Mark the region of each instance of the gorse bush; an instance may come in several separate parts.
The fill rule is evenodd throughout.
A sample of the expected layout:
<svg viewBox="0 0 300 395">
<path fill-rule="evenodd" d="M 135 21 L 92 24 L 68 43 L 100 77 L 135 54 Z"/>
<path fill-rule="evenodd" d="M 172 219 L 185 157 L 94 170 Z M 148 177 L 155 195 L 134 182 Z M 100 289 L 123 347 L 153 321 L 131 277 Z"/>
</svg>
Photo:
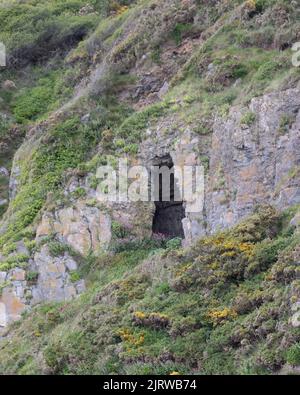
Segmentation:
<svg viewBox="0 0 300 395">
<path fill-rule="evenodd" d="M 111 208 L 101 205 L 83 181 L 87 178 L 89 187 L 95 190 L 97 186 L 96 168 L 102 164 L 117 168 L 118 157 L 125 155 L 135 164 L 142 144 L 148 136 L 156 146 L 164 138 L 170 150 L 175 150 L 183 132 L 200 134 L 199 145 L 191 144 L 208 171 L 210 163 L 209 153 L 216 119 L 226 120 L 235 108 L 244 108 L 240 124 L 241 129 L 251 129 L 251 139 L 255 139 L 260 115 L 249 111 L 249 103 L 253 98 L 272 91 L 298 86 L 299 71 L 291 65 L 291 42 L 298 37 L 298 15 L 294 3 L 286 0 L 216 1 L 199 0 L 193 1 L 68 0 L 46 1 L 29 0 L 6 2 L 0 5 L 0 38 L 7 46 L 9 68 L 0 71 L 0 83 L 7 81 L 11 88 L 0 91 L 0 148 L 7 150 L 0 154 L 0 165 L 10 169 L 12 157 L 25 133 L 26 137 L 15 158 L 16 195 L 11 201 L 0 227 L 1 271 L 12 271 L 16 268 L 25 268 L 27 286 L 34 287 L 40 280 L 34 264 L 34 253 L 46 249 L 54 262 L 71 255 L 78 265 L 78 270 L 66 270 L 65 279 L 74 283 L 76 289 L 83 278 L 87 291 L 70 301 L 35 306 L 10 327 L 10 334 L 1 338 L 0 374 L 271 374 L 299 366 L 300 327 L 294 326 L 293 314 L 300 296 L 299 269 L 299 235 L 290 222 L 296 211 L 280 214 L 270 206 L 258 207 L 251 216 L 231 229 L 197 240 L 191 248 L 182 248 L 182 239 L 155 234 L 147 238 L 138 237 L 135 227 L 146 225 L 150 235 L 151 223 L 143 212 L 133 228 L 112 220 L 112 241 L 107 251 L 82 257 L 61 241 L 62 235 L 51 235 L 36 242 L 36 232 L 43 214 L 82 203 L 111 215 Z M 296 118 L 287 111 L 278 124 L 278 139 L 290 131 Z M 216 196 L 226 187 L 226 165 L 217 174 Z M 297 181 L 298 167 L 289 171 L 290 183 Z M 8 190 L 8 179 L 0 178 L 0 192 Z M 161 88 L 168 81 L 168 91 L 161 100 Z M 29 255 L 17 253 L 24 243 Z M 5 281 L 0 287 L 0 293 L 11 285 Z M 229 190 L 222 204 L 228 204 L 231 194 Z M 32 296 L 28 291 L 24 296 L 29 301 Z"/>
<path fill-rule="evenodd" d="M 42 352 L 47 369 L 56 374 L 84 374 L 95 373 L 118 374 L 132 372 L 143 374 L 148 373 L 194 372 L 204 374 L 263 374 L 275 372 L 287 363 L 293 366 L 299 365 L 299 331 L 296 327 L 287 334 L 285 329 L 289 319 L 289 306 L 291 294 L 287 298 L 286 289 L 270 276 L 282 258 L 283 244 L 280 255 L 272 251 L 271 244 L 277 249 L 279 244 L 284 243 L 282 234 L 284 229 L 277 226 L 283 220 L 274 210 L 272 215 L 261 210 L 234 229 L 199 241 L 192 250 L 177 250 L 178 244 L 153 257 L 151 250 L 142 248 L 115 254 L 106 254 L 97 258 L 93 257 L 79 271 L 70 272 L 71 281 L 78 281 L 86 269 L 85 275 L 89 288 L 88 293 L 73 301 L 36 309 L 13 329 L 9 341 L 5 339 L 0 357 L 0 370 L 4 372 L 15 371 L 22 372 L 25 367 L 23 357 L 25 352 L 32 357 L 32 363 L 27 368 L 32 373 L 42 373 L 43 369 L 35 356 Z M 252 271 L 248 268 L 256 261 L 262 263 L 258 270 Z M 17 339 L 21 347 L 13 348 L 11 339 Z M 250 238 L 250 233 L 255 234 L 251 242 L 245 240 Z M 267 338 L 272 338 L 273 342 L 266 345 Z M 278 329 L 277 321 L 285 324 Z M 241 357 L 247 349 L 247 358 Z M 37 281 L 33 273 L 31 281 Z M 288 292 L 296 289 L 294 284 Z M 140 362 L 147 359 L 147 365 Z M 272 233 L 273 241 L 268 238 Z"/>
</svg>

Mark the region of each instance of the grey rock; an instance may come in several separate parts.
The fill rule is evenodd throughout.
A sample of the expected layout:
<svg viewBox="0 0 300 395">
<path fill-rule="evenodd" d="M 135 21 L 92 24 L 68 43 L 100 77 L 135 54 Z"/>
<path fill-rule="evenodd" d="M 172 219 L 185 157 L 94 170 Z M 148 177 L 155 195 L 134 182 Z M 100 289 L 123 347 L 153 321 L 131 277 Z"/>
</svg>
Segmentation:
<svg viewBox="0 0 300 395">
<path fill-rule="evenodd" d="M 25 270 L 19 268 L 15 268 L 11 270 L 10 270 L 7 276 L 7 278 L 9 281 L 13 281 L 16 285 L 17 283 L 18 282 L 24 282 L 26 278 L 26 274 Z"/>
<path fill-rule="evenodd" d="M 7 272 L 5 272 L 1 271 L 0 274 L 0 284 L 3 284 L 6 280 L 7 276 Z"/>
<path fill-rule="evenodd" d="M 295 328 L 299 328 L 300 326 L 300 311 L 297 312 L 292 316 L 291 321 L 291 325 Z"/>
<path fill-rule="evenodd" d="M 15 81 L 10 80 L 6 80 L 2 83 L 1 87 L 3 87 L 1 88 L 7 91 L 14 90 L 17 88 L 14 82 Z"/>
<path fill-rule="evenodd" d="M 207 68 L 207 71 L 206 76 L 209 77 L 213 75 L 214 75 L 214 74 L 216 70 L 216 66 L 212 63 L 210 63 Z"/>
<path fill-rule="evenodd" d="M 167 81 L 166 81 L 161 88 L 158 93 L 159 98 L 162 99 L 167 93 L 169 89 L 169 85 Z"/>
<path fill-rule="evenodd" d="M 258 204 L 269 203 L 282 210 L 292 205 L 300 203 L 300 182 L 299 177 L 290 177 L 291 169 L 299 169 L 300 157 L 300 152 L 298 148 L 300 144 L 300 89 L 291 89 L 283 92 L 269 94 L 252 100 L 249 108 L 233 107 L 227 118 L 216 119 L 213 129 L 212 144 L 210 155 L 210 169 L 206 192 L 206 219 L 211 233 L 219 229 L 230 227 L 252 212 L 254 207 Z M 295 121 L 283 137 L 279 130 L 282 117 L 287 114 L 294 114 Z M 249 111 L 255 114 L 256 120 L 244 130 L 241 124 L 242 116 Z M 224 194 L 230 198 L 224 201 Z"/>
<path fill-rule="evenodd" d="M 16 243 L 16 248 L 17 254 L 23 254 L 28 256 L 30 255 L 29 252 L 28 248 L 25 245 L 23 241 L 20 241 Z"/>
<path fill-rule="evenodd" d="M 9 177 L 9 171 L 4 167 L 0 167 L 0 175 L 5 177 Z"/>
<path fill-rule="evenodd" d="M 90 114 L 88 113 L 89 114 L 85 114 L 85 115 L 81 117 L 81 122 L 84 123 L 88 123 L 90 120 Z"/>
<path fill-rule="evenodd" d="M 70 281 L 69 271 L 76 270 L 77 264 L 69 254 L 65 253 L 64 256 L 53 258 L 50 254 L 47 246 L 45 244 L 39 252 L 35 253 L 34 258 L 30 265 L 33 270 L 38 272 L 37 285 L 31 285 L 26 282 L 26 271 L 20 268 L 15 268 L 7 273 L 5 272 L 0 272 L 0 285 L 6 281 L 10 284 L 4 288 L 0 303 L 0 326 L 5 326 L 12 321 L 20 318 L 22 312 L 30 307 L 43 302 L 60 301 L 66 301 L 74 298 L 85 290 L 84 280 L 80 280 L 78 283 L 74 284 Z"/>
<path fill-rule="evenodd" d="M 32 304 L 40 303 L 42 301 L 62 301 L 69 300 L 76 296 L 79 293 L 71 282 L 68 274 L 68 270 L 77 270 L 77 263 L 67 254 L 61 257 L 57 257 L 53 258 L 49 253 L 47 246 L 43 246 L 40 252 L 37 252 L 34 257 L 35 264 L 38 269 L 39 275 L 37 284 L 32 291 Z"/>
<path fill-rule="evenodd" d="M 300 311 L 300 301 L 299 301 L 295 303 L 294 303 L 291 308 L 291 309 L 293 312 L 298 311 Z"/>
<path fill-rule="evenodd" d="M 84 292 L 85 292 L 86 289 L 84 280 L 82 280 L 78 281 L 75 285 L 76 289 L 78 294 L 80 294 Z"/>
<path fill-rule="evenodd" d="M 56 211 L 53 215 L 49 213 L 45 214 L 37 230 L 37 240 L 52 233 L 56 233 L 61 241 L 65 242 L 75 250 L 83 255 L 87 255 L 92 249 L 95 254 L 100 253 L 103 249 L 107 248 L 111 240 L 111 218 L 105 213 L 104 213 L 96 207 L 90 207 L 81 202 L 79 202 L 72 207 L 67 207 Z"/>
<path fill-rule="evenodd" d="M 18 187 L 19 184 L 18 179 L 20 176 L 21 171 L 19 166 L 15 165 L 14 165 L 11 172 L 9 184 L 9 196 L 10 200 L 13 200 L 15 197 L 17 193 Z"/>
<path fill-rule="evenodd" d="M 298 229 L 300 229 L 300 212 L 298 212 L 293 218 L 290 223 L 290 225 Z"/>
<path fill-rule="evenodd" d="M 77 293 L 75 286 L 72 284 L 70 284 L 64 287 L 64 300 L 70 300 L 76 297 Z"/>
</svg>

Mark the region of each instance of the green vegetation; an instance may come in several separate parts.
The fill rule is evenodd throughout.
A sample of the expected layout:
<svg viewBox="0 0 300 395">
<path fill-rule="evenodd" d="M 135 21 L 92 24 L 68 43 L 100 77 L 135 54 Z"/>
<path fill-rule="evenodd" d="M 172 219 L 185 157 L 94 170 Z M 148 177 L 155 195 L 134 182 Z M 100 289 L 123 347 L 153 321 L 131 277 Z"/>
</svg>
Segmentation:
<svg viewBox="0 0 300 395">
<path fill-rule="evenodd" d="M 61 243 L 56 241 L 53 241 L 47 244 L 47 245 L 50 253 L 52 257 L 58 257 L 64 255 L 65 252 L 67 252 L 68 248 L 67 246 Z"/>
<path fill-rule="evenodd" d="M 91 121 L 83 125 L 72 110 L 61 120 L 57 120 L 54 125 L 49 126 L 31 161 L 24 163 L 20 193 L 10 210 L 14 215 L 6 235 L 1 237 L 0 244 L 12 238 L 17 238 L 17 233 L 33 222 L 44 204 L 47 193 L 60 186 L 62 176 L 67 169 L 76 168 L 93 153 L 93 147 L 100 143 L 106 153 L 136 155 L 146 130 L 157 123 L 162 117 L 175 117 L 172 122 L 175 126 L 184 123 L 203 136 L 208 136 L 211 131 L 213 114 L 217 112 L 225 117 L 231 105 L 242 103 L 247 103 L 252 97 L 263 93 L 276 83 L 278 85 L 294 77 L 290 61 L 290 51 L 282 52 L 257 48 L 255 42 L 245 44 L 241 37 L 247 38 L 254 32 L 253 21 L 227 22 L 227 13 L 224 17 L 224 25 L 202 46 L 194 51 L 190 58 L 173 80 L 173 88 L 163 101 L 145 107 L 141 110 L 134 112 L 126 105 L 120 103 L 117 97 L 120 91 L 124 90 L 128 83 L 134 83 L 134 79 L 125 73 L 131 60 L 125 60 L 122 48 L 126 48 L 126 56 L 135 52 L 141 43 L 137 37 L 122 36 L 121 28 L 132 22 L 135 13 L 122 13 L 109 19 L 101 19 L 96 33 L 80 43 L 77 50 L 87 50 L 87 56 L 84 61 L 76 56 L 67 68 L 59 57 L 55 66 L 49 61 L 50 71 L 44 72 L 32 67 L 32 75 L 39 75 L 32 81 L 22 81 L 20 91 L 11 95 L 9 102 L 17 121 L 26 123 L 45 118 L 49 113 L 70 97 L 74 87 L 74 81 L 86 72 L 90 62 L 99 49 L 99 39 L 107 40 L 118 31 L 120 44 L 114 48 L 110 61 L 118 62 L 115 70 L 103 82 L 105 89 L 101 99 L 96 95 L 80 107 L 84 116 L 84 109 L 91 114 Z M 105 2 L 93 2 L 92 5 L 98 16 L 91 12 L 79 17 L 79 10 L 86 5 L 79 1 L 73 2 L 58 2 L 53 5 L 47 4 L 47 8 L 29 2 L 16 6 L 13 13 L 8 14 L 6 9 L 1 10 L 5 22 L 3 32 L 11 34 L 20 14 L 26 21 L 17 32 L 23 34 L 23 40 L 28 40 L 28 46 L 41 41 L 48 23 L 38 25 L 36 32 L 27 34 L 27 29 L 41 12 L 49 19 L 49 26 L 53 24 L 64 30 L 54 37 L 60 37 L 73 29 L 72 22 L 77 26 L 88 26 L 85 34 L 94 29 L 97 18 L 117 11 L 118 7 L 127 6 L 133 2 L 117 2 L 112 6 Z M 170 31 L 180 42 L 183 37 L 188 37 L 198 30 L 188 21 L 170 26 Z M 260 14 L 274 3 L 256 3 L 256 9 Z M 154 37 L 149 43 L 151 48 L 162 49 Z M 251 124 L 254 120 L 254 116 L 245 116 L 244 122 Z M 75 198 L 84 197 L 84 190 L 75 191 Z M 211 23 L 216 17 L 213 7 L 210 11 Z M 294 17 L 288 5 L 284 4 L 283 8 L 291 12 L 291 24 Z M 147 32 L 150 26 L 138 26 L 139 30 Z M 208 62 L 213 65 L 213 72 L 207 73 Z M 70 14 L 71 18 L 67 24 L 62 22 Z M 31 182 L 28 175 L 35 174 L 35 180 Z M 273 29 L 274 22 L 270 22 L 269 28 Z"/>
<path fill-rule="evenodd" d="M 120 223 L 113 221 L 112 224 L 112 233 L 114 238 L 121 238 L 121 239 L 126 237 L 127 233 L 126 229 Z"/>
<path fill-rule="evenodd" d="M 38 279 L 39 273 L 34 271 L 27 271 L 26 274 L 26 280 L 29 284 L 33 285 L 36 284 Z"/>
<path fill-rule="evenodd" d="M 280 134 L 284 134 L 288 132 L 290 128 L 293 124 L 295 120 L 295 116 L 290 114 L 284 114 L 281 118 L 279 128 L 279 132 Z"/>
<path fill-rule="evenodd" d="M 171 33 L 171 36 L 174 40 L 177 45 L 181 44 L 183 38 L 185 33 L 187 33 L 192 30 L 192 24 L 186 24 L 179 23 L 178 22 Z"/>
<path fill-rule="evenodd" d="M 293 366 L 299 366 L 300 364 L 300 344 L 298 343 L 291 346 L 291 347 L 287 352 L 287 362 Z"/>
<path fill-rule="evenodd" d="M 129 251 L 90 259 L 80 273 L 75 271 L 70 274 L 73 281 L 78 281 L 84 273 L 89 287 L 88 292 L 75 301 L 37 308 L 20 322 L 14 324 L 9 340 L 4 340 L 0 358 L 0 373 L 23 372 L 38 374 L 46 371 L 57 374 L 87 374 L 91 373 L 120 374 L 168 374 L 174 370 L 182 373 L 219 374 L 267 374 L 278 370 L 286 363 L 293 366 L 299 365 L 300 328 L 290 328 L 287 334 L 285 328 L 291 314 L 289 303 L 298 294 L 297 265 L 292 261 L 300 236 L 287 231 L 283 226 L 283 219 L 272 208 L 264 207 L 233 230 L 201 240 L 189 251 L 180 250 L 177 242 L 169 243 L 167 249 L 155 254 L 148 249 Z M 37 360 L 36 355 L 43 355 L 45 369 Z M 12 339 L 20 344 L 18 348 L 14 348 Z M 275 323 L 281 322 L 281 330 Z"/>
<path fill-rule="evenodd" d="M 86 187 L 77 187 L 67 198 L 64 193 L 70 179 L 88 176 L 91 188 L 97 188 L 96 168 L 100 165 L 116 166 L 118 157 L 125 154 L 133 163 L 150 129 L 153 142 L 172 129 L 179 133 L 188 129 L 201 135 L 200 159 L 208 171 L 212 128 L 216 118 L 227 118 L 233 106 L 245 109 L 240 124 L 247 127 L 255 125 L 257 115 L 248 109 L 252 98 L 266 93 L 297 86 L 300 76 L 299 70 L 291 65 L 291 44 L 297 39 L 300 27 L 296 4 L 286 0 L 261 0 L 216 2 L 196 1 L 192 8 L 188 2 L 170 1 L 90 0 L 10 1 L 0 5 L 0 38 L 7 46 L 9 68 L 0 70 L 0 165 L 10 171 L 13 159 L 18 173 L 16 195 L 11 202 L 0 207 L 0 271 L 8 272 L 15 268 L 25 268 L 27 285 L 35 286 L 39 275 L 29 263 L 35 252 L 45 244 L 53 259 L 69 254 L 78 260 L 78 270 L 67 272 L 71 282 L 85 281 L 88 291 L 70 302 L 40 305 L 25 313 L 21 320 L 11 325 L 9 337 L 1 338 L 0 374 L 168 374 L 175 372 L 186 374 L 274 374 L 300 365 L 300 329 L 291 325 L 292 307 L 300 299 L 299 264 L 299 234 L 289 224 L 295 209 L 280 214 L 270 207 L 259 207 L 252 216 L 233 229 L 200 240 L 191 248 L 183 250 L 181 238 L 137 238 L 120 222 L 112 221 L 112 244 L 101 256 L 80 256 L 53 235 L 36 242 L 36 229 L 44 212 L 86 201 L 86 206 L 96 206 L 98 201 L 87 196 Z M 278 124 L 278 135 L 288 133 L 295 120 L 294 114 L 285 113 Z M 0 176 L 0 200 L 8 197 L 8 177 Z M 220 165 L 215 191 L 225 189 L 225 171 Z M 158 92 L 166 79 L 170 85 L 168 91 L 161 100 Z M 20 239 L 24 243 L 30 254 L 17 253 Z M 288 176 L 292 180 L 299 176 L 299 168 L 292 168 Z M 0 293 L 11 284 L 5 281 L 0 287 Z"/>
<path fill-rule="evenodd" d="M 37 85 L 33 88 L 26 89 L 18 95 L 13 104 L 13 111 L 16 121 L 21 123 L 35 120 L 42 115 L 46 114 L 46 113 L 55 108 L 55 100 L 57 100 L 59 96 L 58 91 L 59 86 L 62 84 L 62 80 L 57 78 L 57 73 L 53 73 L 48 76 L 45 76 L 37 81 Z"/>
<path fill-rule="evenodd" d="M 255 122 L 256 118 L 255 114 L 251 112 L 247 112 L 242 118 L 241 121 L 241 125 L 251 126 L 254 122 Z"/>
<path fill-rule="evenodd" d="M 71 282 L 75 282 L 74 283 L 80 280 L 81 279 L 80 274 L 76 271 L 72 271 L 71 273 L 70 271 L 70 276 Z"/>
<path fill-rule="evenodd" d="M 75 45 L 87 34 L 89 30 L 96 26 L 98 15 L 92 13 L 85 15 L 79 15 L 79 11 L 86 3 L 80 0 L 48 2 L 44 0 L 38 3 L 34 0 L 24 3 L 13 3 L 0 6 L 0 18 L 2 22 L 0 36 L 0 41 L 5 43 L 8 50 L 9 60 L 10 64 L 17 67 L 23 66 L 29 63 L 33 63 L 42 59 L 47 59 L 53 56 L 53 51 L 68 49 L 71 44 Z"/>
<path fill-rule="evenodd" d="M 15 254 L 10 256 L 0 263 L 0 271 L 8 271 L 12 269 L 17 267 L 22 268 L 26 268 L 28 265 L 29 256 L 25 254 Z"/>
</svg>

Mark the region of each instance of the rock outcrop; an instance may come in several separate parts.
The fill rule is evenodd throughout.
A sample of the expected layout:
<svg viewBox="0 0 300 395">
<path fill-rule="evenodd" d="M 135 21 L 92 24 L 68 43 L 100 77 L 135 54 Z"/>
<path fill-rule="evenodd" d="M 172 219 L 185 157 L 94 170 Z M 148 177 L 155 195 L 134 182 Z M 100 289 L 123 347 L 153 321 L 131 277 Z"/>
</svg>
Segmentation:
<svg viewBox="0 0 300 395">
<path fill-rule="evenodd" d="M 205 182 L 204 203 L 201 211 L 190 213 L 187 203 L 183 202 L 186 213 L 183 223 L 186 244 L 190 244 L 200 237 L 232 226 L 251 213 L 258 204 L 272 204 L 280 210 L 300 203 L 300 113 L 300 90 L 297 88 L 266 95 L 253 99 L 248 107 L 233 107 L 227 116 L 215 118 L 212 136 L 201 137 L 187 128 L 183 131 L 172 127 L 172 118 L 163 120 L 154 129 L 148 128 L 146 139 L 140 145 L 136 163 L 145 166 L 149 169 L 167 155 L 171 157 L 174 165 L 178 167 L 204 165 L 203 158 L 209 161 L 209 168 L 206 172 Z M 133 232 L 139 228 L 139 222 L 150 229 L 154 212 L 153 202 L 143 203 L 143 215 L 139 206 L 134 203 L 118 204 L 106 204 L 106 214 L 96 207 L 88 207 L 86 202 L 82 201 L 71 207 L 58 210 L 53 214 L 47 212 L 37 230 L 37 238 L 55 233 L 59 239 L 85 255 L 91 250 L 95 252 L 108 247 L 112 237 L 111 230 L 111 221 L 116 220 Z M 97 199 L 97 193 L 88 184 L 88 178 L 78 180 L 71 180 L 65 194 L 70 195 L 76 188 L 84 187 L 88 198 Z"/>
<path fill-rule="evenodd" d="M 82 293 L 85 289 L 84 280 L 79 280 L 73 283 L 70 278 L 70 273 L 75 272 L 78 268 L 76 261 L 67 253 L 60 257 L 52 257 L 49 253 L 48 249 L 45 245 L 41 250 L 34 255 L 34 264 L 38 272 L 37 283 L 32 289 L 32 299 L 31 306 L 41 302 L 50 301 L 61 301 L 70 300 L 78 294 Z"/>
<path fill-rule="evenodd" d="M 77 271 L 78 265 L 76 261 L 67 253 L 62 256 L 54 257 L 50 254 L 47 246 L 42 246 L 41 249 L 34 254 L 33 259 L 29 260 L 27 269 L 14 268 L 6 272 L 0 272 L 0 287 L 1 291 L 0 302 L 0 327 L 6 326 L 10 322 L 20 319 L 22 313 L 31 307 L 43 302 L 49 302 L 53 301 L 57 302 L 70 300 L 85 290 L 85 285 L 84 280 L 76 278 L 73 283 L 71 274 Z"/>
<path fill-rule="evenodd" d="M 217 119 L 215 123 L 210 156 L 210 169 L 206 195 L 206 220 L 210 232 L 232 226 L 252 211 L 255 205 L 267 203 L 275 206 L 281 210 L 293 205 L 300 203 L 300 92 L 298 88 L 275 93 L 252 99 L 249 108 L 233 107 L 226 119 Z"/>
<path fill-rule="evenodd" d="M 57 211 L 53 214 L 47 213 L 44 215 L 41 223 L 37 229 L 37 239 L 53 234 L 56 235 L 59 240 L 69 245 L 76 251 L 83 255 L 87 255 L 90 251 L 94 251 L 96 253 L 108 246 L 111 239 L 111 221 L 109 216 L 101 211 L 96 207 L 89 207 L 83 203 L 79 203 L 73 207 L 64 208 Z"/>
</svg>

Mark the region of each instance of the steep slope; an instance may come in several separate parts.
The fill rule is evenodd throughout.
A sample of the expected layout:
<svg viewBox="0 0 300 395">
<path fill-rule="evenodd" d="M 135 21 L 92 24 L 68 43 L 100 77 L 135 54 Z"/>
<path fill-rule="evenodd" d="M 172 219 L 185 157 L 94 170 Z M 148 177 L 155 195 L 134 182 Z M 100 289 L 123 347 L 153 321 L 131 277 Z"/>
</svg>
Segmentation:
<svg viewBox="0 0 300 395">
<path fill-rule="evenodd" d="M 0 373 L 38 374 L 168 374 L 172 372 L 202 374 L 261 374 L 298 372 L 295 366 L 300 365 L 299 284 L 299 229 L 289 225 L 292 211 L 280 217 L 271 207 L 265 207 L 233 230 L 197 242 L 191 250 L 183 251 L 170 242 L 160 250 L 158 244 L 141 244 L 114 255 L 109 254 L 89 261 L 81 267 L 82 273 L 90 272 L 87 278 L 88 292 L 72 302 L 47 304 L 34 310 L 12 325 L 7 336 L 2 340 L 0 348 Z"/>
<path fill-rule="evenodd" d="M 0 228 L 0 322 L 5 338 L 1 344 L 0 360 L 2 372 L 35 373 L 167 373 L 173 370 L 190 373 L 249 373 L 277 372 L 284 367 L 299 364 L 299 337 L 297 320 L 291 317 L 298 314 L 297 264 L 299 260 L 298 207 L 300 200 L 300 111 L 299 68 L 293 66 L 291 45 L 299 39 L 299 2 L 268 0 L 230 1 L 178 0 L 128 1 L 77 1 L 38 2 L 29 0 L 3 3 L 0 7 L 1 27 L 0 40 L 6 43 L 9 64 L 1 73 L 1 147 L 7 149 L 0 156 L 2 209 L 4 213 Z M 149 168 L 154 164 L 201 165 L 205 168 L 204 208 L 196 213 L 189 213 L 188 202 L 184 201 L 181 209 L 185 251 L 180 249 L 181 240 L 152 232 L 157 208 L 153 202 L 103 203 L 98 200 L 96 169 L 101 165 L 118 166 L 117 159 L 126 157 L 131 164 L 141 164 Z M 238 224 L 255 210 L 259 212 L 233 230 L 217 233 Z M 30 317 L 18 321 L 24 313 Z"/>
</svg>

